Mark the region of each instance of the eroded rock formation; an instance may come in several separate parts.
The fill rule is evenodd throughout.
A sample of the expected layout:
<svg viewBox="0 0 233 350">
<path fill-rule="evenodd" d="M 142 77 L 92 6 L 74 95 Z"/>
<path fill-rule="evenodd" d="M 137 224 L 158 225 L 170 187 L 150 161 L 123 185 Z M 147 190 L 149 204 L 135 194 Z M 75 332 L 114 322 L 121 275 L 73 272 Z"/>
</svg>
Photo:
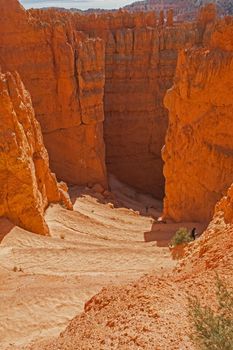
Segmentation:
<svg viewBox="0 0 233 350">
<path fill-rule="evenodd" d="M 172 12 L 169 13 L 168 22 L 163 24 L 154 13 L 130 13 L 121 10 L 115 13 L 86 16 L 65 11 L 25 11 L 16 0 L 11 0 L 11 11 L 5 1 L 0 0 L 2 11 L 2 23 L 0 30 L 3 41 L 0 51 L 0 62 L 3 69 L 18 70 L 31 94 L 37 117 L 41 125 L 44 138 L 51 160 L 51 167 L 58 177 L 75 184 L 99 183 L 106 188 L 105 150 L 104 139 L 106 144 L 106 162 L 109 172 L 115 174 L 120 180 L 162 199 L 164 191 L 163 163 L 161 157 L 161 149 L 164 145 L 167 126 L 167 112 L 163 105 L 163 101 L 166 90 L 172 86 L 179 49 L 205 43 L 207 50 L 212 49 L 208 54 L 203 50 L 195 51 L 191 50 L 180 56 L 177 81 L 168 105 L 174 105 L 174 98 L 178 100 L 176 90 L 181 90 L 179 103 L 184 106 L 183 85 L 190 86 L 189 90 L 198 90 L 200 96 L 196 92 L 186 98 L 198 110 L 210 103 L 219 108 L 219 103 L 214 100 L 209 102 L 208 89 L 217 89 L 216 83 L 223 71 L 228 69 L 228 54 L 223 54 L 231 45 L 231 39 L 229 35 L 223 39 L 217 37 L 221 35 L 216 28 L 213 34 L 213 22 L 215 18 L 215 8 L 211 6 L 201 12 L 197 23 L 173 23 Z M 230 184 L 225 178 L 218 190 L 214 190 L 215 179 L 209 190 L 199 189 L 190 198 L 186 198 L 187 189 L 178 192 L 178 197 L 173 201 L 169 187 L 176 175 L 170 175 L 167 155 L 165 171 L 168 192 L 165 207 L 165 212 L 178 221 L 183 218 L 182 210 L 187 210 L 187 203 L 195 197 L 196 206 L 195 215 L 189 214 L 193 207 L 192 202 L 184 217 L 200 220 L 210 219 L 214 205 Z M 190 81 L 196 76 L 203 75 L 202 85 L 199 90 Z M 201 214 L 199 203 L 200 197 L 210 202 Z M 216 61 L 218 65 L 223 55 L 221 72 L 216 72 Z M 206 75 L 209 63 L 211 68 L 212 79 Z M 188 123 L 183 116 L 185 126 L 193 128 L 192 122 Z M 212 193 L 211 199 L 202 195 L 208 191 Z M 188 106 L 184 108 L 183 114 L 191 113 Z M 168 137 L 172 133 L 173 124 L 171 120 Z M 196 107 L 199 96 L 201 101 L 202 107 Z M 178 213 L 176 200 L 183 209 Z M 229 24 L 225 23 L 224 31 L 229 31 Z M 212 146 L 213 137 L 206 143 Z M 223 52 L 217 52 L 218 44 Z M 199 67 L 198 58 L 204 65 Z M 103 141 L 103 129 L 104 113 L 105 117 Z M 11 53 L 18 52 L 17 58 Z M 206 169 L 206 178 L 210 170 Z M 173 149 L 180 147 L 172 145 Z M 195 168 L 189 172 L 195 173 Z M 178 182 L 183 182 L 182 176 Z M 168 141 L 167 152 L 170 146 Z"/>
<path fill-rule="evenodd" d="M 171 86 L 175 71 L 178 49 L 184 46 L 188 42 L 195 43 L 196 33 L 192 26 L 182 27 L 167 27 L 160 30 L 156 28 L 128 29 L 115 30 L 111 35 L 111 40 L 107 41 L 106 56 L 105 115 L 106 119 L 104 127 L 106 147 L 106 159 L 108 170 L 121 180 L 145 192 L 151 193 L 159 198 L 163 198 L 164 192 L 163 163 L 161 157 L 161 149 L 164 145 L 167 126 L 167 113 L 163 105 L 163 98 L 167 89 Z"/>
<path fill-rule="evenodd" d="M 109 172 L 117 176 L 120 180 L 133 186 L 145 192 L 151 193 L 158 198 L 163 198 L 164 190 L 163 163 L 161 157 L 161 149 L 164 144 L 167 125 L 167 112 L 163 104 L 163 100 L 166 90 L 171 87 L 177 62 L 178 50 L 187 45 L 193 46 L 198 40 L 198 31 L 195 24 L 185 24 L 173 26 L 172 18 L 169 22 L 169 26 L 160 26 L 158 17 L 153 13 L 139 13 L 131 14 L 124 11 L 120 11 L 114 14 L 90 16 L 91 21 L 87 22 L 87 16 L 73 15 L 73 21 L 76 28 L 92 36 L 99 36 L 105 41 L 106 47 L 105 75 L 106 79 L 104 99 L 105 110 L 104 137 L 106 145 L 106 163 Z M 45 11 L 42 16 L 50 16 Z"/>
<path fill-rule="evenodd" d="M 215 215 L 220 213 L 221 212 L 223 213 L 224 221 L 228 224 L 233 224 L 233 185 L 231 185 L 227 192 L 227 195 L 222 198 L 217 204 L 215 208 Z"/>
<path fill-rule="evenodd" d="M 26 12 L 18 8 L 18 19 L 9 20 L 7 10 L 3 11 L 3 25 L 0 30 L 4 40 L 4 49 L 0 50 L 0 61 L 4 69 L 17 69 L 31 94 L 37 118 L 41 124 L 44 140 L 50 156 L 52 170 L 56 172 L 58 177 L 70 183 L 84 184 L 89 183 L 99 183 L 106 187 L 105 152 L 102 127 L 105 113 L 104 134 L 107 154 L 106 161 L 108 170 L 124 182 L 162 198 L 164 193 L 163 163 L 161 157 L 161 149 L 164 143 L 167 124 L 167 112 L 162 104 L 165 91 L 172 85 L 177 59 L 178 50 L 187 44 L 191 46 L 197 42 L 198 34 L 196 24 L 184 24 L 173 26 L 172 12 L 169 16 L 168 26 L 162 26 L 154 12 L 131 14 L 125 11 L 119 11 L 115 13 L 85 16 L 68 12 L 34 10 Z M 17 61 L 10 53 L 18 51 Z"/>
<path fill-rule="evenodd" d="M 8 73 L 4 74 L 0 73 L 0 182 L 1 186 L 0 197 L 0 217 L 5 216 L 21 227 L 39 234 L 48 234 L 48 228 L 43 216 L 45 208 L 52 202 L 63 202 L 70 210 L 72 207 L 67 191 L 66 185 L 57 183 L 55 175 L 50 172 L 49 165 L 48 155 L 44 146 L 41 131 L 39 124 L 35 118 L 30 96 L 17 73 Z"/>
<path fill-rule="evenodd" d="M 17 0 L 0 0 L 1 17 L 0 30 L 1 41 L 0 54 L 0 65 L 3 71 L 11 70 L 17 70 L 20 74 L 25 85 L 31 94 L 36 116 L 41 125 L 45 144 L 50 156 L 51 167 L 56 173 L 58 178 L 70 183 L 85 184 L 89 182 L 100 183 L 106 187 L 105 152 L 102 134 L 104 116 L 103 107 L 104 79 L 104 45 L 100 39 L 90 39 L 83 34 L 73 30 L 69 20 L 65 21 L 56 21 L 52 23 L 34 20 L 30 13 L 25 11 Z"/>
<path fill-rule="evenodd" d="M 207 28 L 204 48 L 186 50 L 180 53 L 174 87 L 166 94 L 165 103 L 169 110 L 169 126 L 164 154 L 165 167 L 164 172 L 166 179 L 165 215 L 177 220 L 192 220 L 203 221 L 208 220 L 212 217 L 216 203 L 226 192 L 232 182 L 233 160 L 233 141 L 232 137 L 233 125 L 233 93 L 232 88 L 233 54 L 232 46 L 233 22 L 232 18 L 226 18 L 216 23 L 212 33 Z"/>
</svg>

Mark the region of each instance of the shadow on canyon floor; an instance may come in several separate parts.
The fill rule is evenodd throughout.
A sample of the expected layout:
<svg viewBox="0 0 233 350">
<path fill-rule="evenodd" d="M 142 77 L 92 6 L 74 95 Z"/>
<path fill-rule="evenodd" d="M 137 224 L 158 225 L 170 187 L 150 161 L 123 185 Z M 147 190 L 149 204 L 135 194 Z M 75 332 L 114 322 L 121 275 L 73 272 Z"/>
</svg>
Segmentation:
<svg viewBox="0 0 233 350">
<path fill-rule="evenodd" d="M 4 237 L 16 226 L 6 218 L 1 218 L 0 221 L 0 244 L 1 242 L 4 238 Z"/>
<path fill-rule="evenodd" d="M 152 225 L 151 229 L 149 232 L 145 232 L 144 234 L 144 238 L 145 242 L 152 242 L 156 241 L 158 247 L 168 247 L 172 238 L 176 232 L 180 227 L 184 227 L 191 231 L 193 229 L 192 228 L 196 227 L 198 234 L 200 235 L 204 232 L 208 225 L 207 223 L 201 223 L 189 222 L 177 223 L 169 221 L 168 223 L 163 223 L 157 222 L 155 221 Z"/>
<path fill-rule="evenodd" d="M 82 187 L 74 185 L 69 186 L 69 195 L 70 193 L 72 203 L 74 204 L 77 197 L 81 197 L 89 195 L 96 198 L 97 202 L 101 204 L 112 204 L 116 208 L 122 208 L 131 210 L 137 212 L 142 216 L 151 217 L 156 220 L 161 216 L 163 205 L 161 200 L 154 198 L 151 194 L 144 193 L 119 181 L 114 175 L 109 175 L 109 182 L 109 196 L 94 192 L 91 188 L 87 187 Z"/>
<path fill-rule="evenodd" d="M 162 202 L 154 198 L 150 195 L 141 193 L 130 187 L 121 183 L 114 178 L 114 180 L 111 179 L 111 193 L 112 197 L 106 198 L 101 193 L 96 193 L 91 189 L 87 187 L 70 186 L 70 192 L 71 200 L 73 205 L 78 197 L 83 198 L 86 196 L 90 196 L 96 199 L 96 202 L 102 204 L 108 204 L 115 209 L 128 209 L 134 214 L 151 219 L 151 226 L 150 231 L 144 232 L 144 241 L 147 243 L 152 242 L 156 242 L 157 247 L 168 247 L 173 236 L 180 227 L 184 227 L 191 231 L 195 226 L 199 235 L 201 235 L 207 227 L 207 223 L 186 222 L 178 223 L 168 220 L 165 222 L 159 222 L 158 219 L 162 214 Z"/>
<path fill-rule="evenodd" d="M 172 272 L 177 263 L 172 256 L 168 246 L 171 238 L 181 225 L 191 229 L 195 223 L 186 223 L 178 224 L 170 222 L 162 223 L 154 219 L 150 210 L 158 210 L 153 216 L 161 216 L 162 208 L 162 203 L 157 201 L 157 208 L 150 208 L 148 213 L 143 212 L 150 203 L 150 196 L 143 195 L 123 185 L 117 189 L 111 187 L 110 199 L 101 195 L 88 188 L 73 186 L 69 189 L 74 206 L 74 211 L 69 211 L 57 204 L 52 205 L 46 210 L 45 218 L 50 230 L 50 237 L 37 235 L 10 224 L 8 220 L 4 221 L 2 232 L 10 231 L 0 245 L 0 279 L 4 280 L 0 293 L 0 306 L 1 312 L 0 323 L 5 325 L 6 330 L 2 336 L 0 349 L 7 349 L 9 344 L 16 343 L 12 349 L 20 350 L 19 344 L 25 344 L 31 341 L 56 336 L 66 327 L 71 319 L 83 311 L 84 304 L 104 287 L 111 285 L 116 286 L 132 282 L 146 274 L 155 274 L 159 276 Z M 31 323 L 31 315 L 36 315 L 36 322 Z M 202 227 L 195 224 L 199 231 Z"/>
</svg>

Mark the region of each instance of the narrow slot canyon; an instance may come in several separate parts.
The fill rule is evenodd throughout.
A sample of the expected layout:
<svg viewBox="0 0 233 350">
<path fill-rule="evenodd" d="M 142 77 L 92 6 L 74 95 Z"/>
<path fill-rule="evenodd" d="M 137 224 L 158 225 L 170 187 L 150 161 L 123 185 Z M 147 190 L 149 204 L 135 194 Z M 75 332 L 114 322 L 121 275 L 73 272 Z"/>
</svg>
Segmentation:
<svg viewBox="0 0 233 350">
<path fill-rule="evenodd" d="M 147 1 L 150 11 L 145 10 L 143 3 L 136 3 L 116 11 L 94 11 L 84 12 L 55 8 L 26 10 L 18 0 L 0 0 L 0 282 L 0 349 L 5 350 L 161 350 L 198 350 L 197 346 L 190 335 L 193 327 L 189 317 L 188 298 L 194 294 L 208 307 L 216 304 L 214 283 L 217 274 L 232 289 L 233 249 L 233 178 L 233 84 L 233 19 L 220 0 L 217 5 L 209 4 L 202 7 L 180 2 L 165 1 L 165 13 L 156 1 Z M 184 230 L 189 238 L 178 247 L 172 246 L 175 233 Z"/>
</svg>

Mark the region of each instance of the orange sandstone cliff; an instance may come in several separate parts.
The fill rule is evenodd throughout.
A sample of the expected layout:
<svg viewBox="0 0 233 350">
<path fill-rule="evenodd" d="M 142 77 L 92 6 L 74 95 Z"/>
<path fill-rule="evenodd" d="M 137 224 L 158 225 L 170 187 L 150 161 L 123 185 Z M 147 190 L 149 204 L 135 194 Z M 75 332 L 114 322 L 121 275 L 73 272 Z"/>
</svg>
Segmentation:
<svg viewBox="0 0 233 350">
<path fill-rule="evenodd" d="M 153 12 L 132 14 L 124 11 L 119 11 L 114 14 L 92 16 L 91 24 L 87 21 L 85 16 L 75 15 L 74 20 L 76 28 L 92 35 L 101 37 L 105 41 L 106 47 L 104 107 L 105 111 L 104 136 L 106 147 L 106 163 L 108 171 L 117 176 L 120 180 L 133 186 L 145 192 L 151 193 L 158 198 L 163 198 L 164 190 L 163 163 L 161 157 L 161 149 L 164 144 L 167 127 L 167 112 L 163 104 L 163 100 L 166 90 L 171 87 L 177 62 L 178 50 L 187 45 L 194 45 L 198 40 L 198 32 L 195 24 L 182 24 L 173 26 L 171 18 L 167 26 L 160 26 L 158 17 Z"/>
<path fill-rule="evenodd" d="M 167 88 L 171 87 L 177 61 L 178 50 L 186 45 L 193 46 L 199 39 L 196 24 L 174 24 L 171 12 L 167 25 L 160 25 L 155 13 L 138 13 L 134 14 L 123 11 L 98 15 L 93 14 L 86 16 L 68 12 L 32 10 L 24 14 L 39 39 L 32 47 L 38 58 L 38 63 L 34 64 L 33 72 L 34 78 L 25 76 L 27 64 L 23 64 L 25 58 L 22 54 L 22 63 L 20 67 L 16 64 L 32 96 L 37 116 L 41 124 L 46 146 L 50 156 L 52 169 L 61 178 L 69 182 L 79 183 L 96 182 L 105 183 L 104 141 L 106 145 L 106 161 L 107 169 L 121 180 L 145 192 L 151 193 L 163 199 L 164 191 L 163 162 L 161 156 L 161 149 L 164 143 L 167 126 L 167 112 L 163 105 L 163 99 Z M 91 114 L 91 118 L 82 117 L 82 121 L 80 126 L 80 106 L 87 106 L 86 116 Z M 11 65 L 12 59 L 7 48 L 5 55 L 6 66 Z M 80 74 L 76 75 L 77 67 L 83 67 Z M 78 59 L 73 68 L 74 54 Z M 50 94 L 44 93 L 45 83 Z M 104 114 L 104 136 L 102 133 Z M 86 85 L 82 90 L 83 80 Z M 87 53 L 85 58 L 82 49 Z M 49 76 L 49 82 L 45 79 Z M 41 54 L 36 53 L 40 50 Z M 44 71 L 45 66 L 47 75 Z"/>
<path fill-rule="evenodd" d="M 178 221 L 185 220 L 207 221 L 212 217 L 215 204 L 226 192 L 232 182 L 233 162 L 233 141 L 232 137 L 233 127 L 233 87 L 232 83 L 233 73 L 233 21 L 230 17 L 219 21 L 215 24 L 214 29 L 209 30 L 208 27 L 204 37 L 205 47 L 196 49 L 185 50 L 180 53 L 174 86 L 166 93 L 165 104 L 169 110 L 169 125 L 163 157 L 165 162 L 164 173 L 166 181 L 164 208 L 165 215 Z"/>
<path fill-rule="evenodd" d="M 197 23 L 175 23 L 170 12 L 167 24 L 161 24 L 154 13 L 131 13 L 120 11 L 114 13 L 83 15 L 52 10 L 45 11 L 37 10 L 25 11 L 16 0 L 0 1 L 2 13 L 0 32 L 3 41 L 0 50 L 0 63 L 3 70 L 18 70 L 27 89 L 31 93 L 36 116 L 41 125 L 45 144 L 50 157 L 51 168 L 56 174 L 58 178 L 74 184 L 100 183 L 106 187 L 107 183 L 105 163 L 109 172 L 114 174 L 122 181 L 162 199 L 164 192 L 163 162 L 161 155 L 168 123 L 167 113 L 163 101 L 166 90 L 172 86 L 179 50 L 204 43 L 210 45 L 211 52 L 207 58 L 211 65 L 211 58 L 217 50 L 214 45 L 217 30 L 213 31 L 213 23 L 216 13 L 214 7 L 210 5 L 207 10 L 201 11 Z M 172 181 L 176 176 L 169 166 L 168 155 L 164 173 L 167 178 L 165 207 L 168 215 L 177 220 L 183 219 L 182 209 L 178 210 L 176 203 L 186 209 L 187 202 L 192 200 L 192 190 L 177 190 L 177 199 L 172 200 L 174 188 Z M 198 209 L 193 216 L 188 214 L 193 209 L 191 204 L 184 217 L 200 220 L 210 219 L 212 213 L 211 209 L 230 184 L 227 180 L 221 187 L 220 193 L 216 195 L 212 185 L 212 199 L 201 214 L 200 197 L 205 203 L 204 188 L 194 190 L 195 204 Z M 207 68 L 199 67 L 198 62 L 191 73 L 186 62 L 187 82 L 183 83 L 184 79 L 182 55 L 180 59 L 174 91 L 179 89 L 179 84 L 191 84 L 193 74 L 202 74 L 205 81 Z M 198 89 L 203 100 L 205 93 L 208 101 L 208 80 L 206 86 Z M 169 153 L 169 135 L 173 135 L 173 123 L 170 122 L 166 152 Z M 171 137 L 172 149 L 179 148 L 181 143 Z M 230 46 L 230 34 L 223 45 Z M 182 200 L 188 191 L 191 198 Z M 219 78 L 212 68 L 213 77 Z M 193 103 L 196 107 L 199 95 Z M 184 99 L 182 95 L 180 100 L 181 105 Z M 191 55 L 192 50 L 185 55 Z M 181 177 L 178 183 L 184 181 Z"/>
<path fill-rule="evenodd" d="M 182 24 L 173 26 L 173 22 L 171 18 L 166 26 L 161 26 L 155 13 L 129 13 L 125 11 L 119 11 L 113 14 L 84 16 L 75 14 L 72 18 L 75 28 L 84 32 L 93 37 L 97 36 L 104 40 L 106 48 L 105 63 L 105 80 L 104 103 L 105 116 L 104 127 L 104 138 L 106 146 L 106 163 L 108 171 L 117 176 L 120 180 L 133 186 L 145 192 L 151 193 L 158 198 L 163 198 L 164 190 L 163 163 L 161 157 L 161 149 L 164 143 L 167 126 L 167 112 L 163 104 L 163 100 L 166 90 L 172 86 L 177 60 L 178 50 L 187 45 L 194 45 L 198 40 L 198 32 L 195 24 Z M 42 16 L 49 16 L 49 12 L 44 12 Z"/>
<path fill-rule="evenodd" d="M 161 149 L 164 145 L 167 126 L 167 113 L 163 105 L 163 98 L 167 89 L 171 86 L 175 71 L 178 49 L 189 43 L 194 44 L 196 40 L 196 33 L 193 27 L 184 25 L 175 28 L 171 27 L 161 28 L 123 28 L 112 31 L 106 46 L 106 74 L 105 97 L 105 122 L 104 126 L 106 147 L 106 161 L 109 172 L 113 173 L 121 180 L 145 192 L 151 193 L 158 198 L 163 198 L 164 190 L 163 163 L 161 157 Z"/>
<path fill-rule="evenodd" d="M 103 122 L 104 118 L 103 105 L 104 81 L 104 45 L 100 39 L 90 39 L 83 34 L 73 30 L 69 20 L 65 23 L 57 21 L 52 24 L 45 21 L 35 21 L 29 13 L 24 10 L 17 0 L 0 0 L 1 19 L 0 26 L 1 45 L 0 50 L 0 65 L 3 71 L 10 71 L 17 70 L 31 95 L 37 118 L 41 125 L 44 141 L 49 154 L 51 167 L 59 179 L 76 184 L 85 184 L 89 182 L 98 182 L 107 187 L 105 164 L 105 149 L 103 139 Z"/>
<path fill-rule="evenodd" d="M 223 214 L 224 220 L 226 224 L 233 224 L 233 185 L 231 185 L 227 192 L 226 196 L 223 197 L 217 204 L 215 208 L 215 214 L 218 213 L 222 212 Z"/>
<path fill-rule="evenodd" d="M 58 184 L 55 175 L 50 172 L 49 165 L 48 155 L 44 146 L 41 131 L 39 124 L 35 118 L 30 96 L 24 87 L 17 73 L 8 73 L 4 74 L 0 73 L 0 182 L 1 186 L 0 197 L 0 217 L 6 217 L 16 224 L 28 230 L 41 234 L 48 234 L 48 228 L 43 216 L 45 208 L 52 202 L 62 202 L 70 209 L 72 208 L 65 184 Z"/>
</svg>

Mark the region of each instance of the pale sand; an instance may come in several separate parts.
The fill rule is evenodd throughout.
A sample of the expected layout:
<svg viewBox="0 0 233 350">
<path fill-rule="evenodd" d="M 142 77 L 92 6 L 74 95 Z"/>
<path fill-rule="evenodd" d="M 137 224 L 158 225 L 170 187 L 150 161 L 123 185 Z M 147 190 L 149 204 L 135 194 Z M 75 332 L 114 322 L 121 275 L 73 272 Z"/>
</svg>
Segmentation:
<svg viewBox="0 0 233 350">
<path fill-rule="evenodd" d="M 51 231 L 51 237 L 45 237 L 33 234 L 17 227 L 13 227 L 5 220 L 1 220 L 0 233 L 7 234 L 2 240 L 0 248 L 0 348 L 3 350 L 7 347 L 18 349 L 20 345 L 26 344 L 33 340 L 44 339 L 56 336 L 65 329 L 71 319 L 83 310 L 84 303 L 101 290 L 103 286 L 123 284 L 136 279 L 146 273 L 152 273 L 158 275 L 170 272 L 176 263 L 172 259 L 167 245 L 175 231 L 181 226 L 190 227 L 196 226 L 201 231 L 204 227 L 191 223 L 175 224 L 171 223 L 163 224 L 157 224 L 152 217 L 146 215 L 145 206 L 153 206 L 148 212 L 154 217 L 161 215 L 161 203 L 148 196 L 140 194 L 113 179 L 111 183 L 113 191 L 116 195 L 116 200 L 111 202 L 118 203 L 119 208 L 115 208 L 110 202 L 99 195 L 95 195 L 89 190 L 73 188 L 71 192 L 74 203 L 74 212 L 68 211 L 57 205 L 53 205 L 47 210 L 46 219 Z M 134 211 L 140 211 L 141 215 Z"/>
</svg>

